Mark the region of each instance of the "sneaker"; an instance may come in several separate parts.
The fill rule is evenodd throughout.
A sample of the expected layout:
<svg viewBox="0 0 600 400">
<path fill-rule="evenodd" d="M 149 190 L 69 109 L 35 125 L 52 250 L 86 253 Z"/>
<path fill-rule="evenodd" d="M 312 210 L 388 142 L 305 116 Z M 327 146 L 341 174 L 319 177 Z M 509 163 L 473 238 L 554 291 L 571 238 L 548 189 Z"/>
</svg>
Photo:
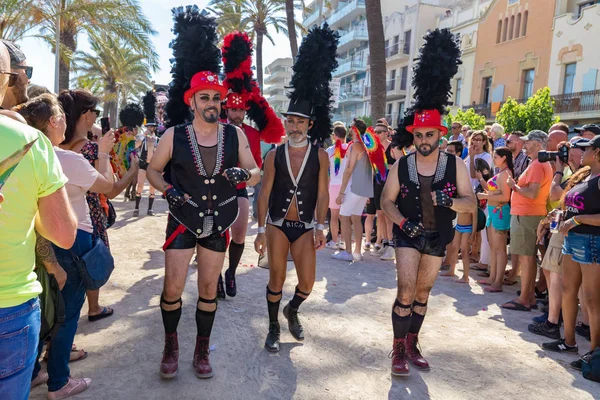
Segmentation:
<svg viewBox="0 0 600 400">
<path fill-rule="evenodd" d="M 353 261 L 357 262 L 362 261 L 363 261 L 363 257 L 361 253 L 353 253 L 352 256 Z"/>
<path fill-rule="evenodd" d="M 553 342 L 543 343 L 542 348 L 549 351 L 568 353 L 578 353 L 578 345 L 572 346 L 566 344 L 564 339 L 560 339 Z"/>
<path fill-rule="evenodd" d="M 406 358 L 406 339 L 394 339 L 393 348 L 389 356 L 392 360 L 392 365 L 391 374 L 395 376 L 406 376 L 410 375 L 410 371 L 407 359 Z"/>
<path fill-rule="evenodd" d="M 67 398 L 83 392 L 88 388 L 92 380 L 88 378 L 73 378 L 69 377 L 67 383 L 62 388 L 57 391 L 52 392 L 48 392 L 47 399 L 50 400 L 54 400 Z"/>
<path fill-rule="evenodd" d="M 151 209 L 150 208 L 147 212 L 147 215 L 150 216 L 154 216 L 156 215 L 154 211 Z"/>
<path fill-rule="evenodd" d="M 230 271 L 226 269 L 225 276 L 225 281 L 226 285 L 225 286 L 227 296 L 231 297 L 235 297 L 237 292 L 237 287 L 236 282 L 235 273 L 230 273 Z"/>
<path fill-rule="evenodd" d="M 532 321 L 537 324 L 541 324 L 546 322 L 548 319 L 548 315 L 550 315 L 546 312 L 541 315 L 533 318 L 532 317 Z"/>
<path fill-rule="evenodd" d="M 36 378 L 31 381 L 30 387 L 31 389 L 38 386 L 42 384 L 46 384 L 48 382 L 49 376 L 47 372 L 44 372 L 40 371 L 36 377 Z"/>
<path fill-rule="evenodd" d="M 178 342 L 177 333 L 170 334 L 165 334 L 165 344 L 164 346 L 163 355 L 160 366 L 160 373 L 161 377 L 167 379 L 172 378 L 176 376 L 178 371 Z"/>
<path fill-rule="evenodd" d="M 380 251 L 382 247 L 380 244 L 374 244 L 373 247 L 373 251 L 376 252 Z"/>
<path fill-rule="evenodd" d="M 328 242 L 327 242 L 325 246 L 328 249 L 336 250 L 339 249 L 338 244 L 332 240 Z"/>
<path fill-rule="evenodd" d="M 591 356 L 592 352 L 593 351 L 590 351 L 582 356 L 577 360 L 570 363 L 571 367 L 579 371 L 583 370 L 582 369 L 582 364 L 585 360 L 585 362 L 589 362 L 589 357 Z"/>
<path fill-rule="evenodd" d="M 376 257 L 381 257 L 386 251 L 388 247 L 389 246 L 384 245 L 380 247 L 379 250 L 373 252 L 370 254 Z"/>
<path fill-rule="evenodd" d="M 224 285 L 222 277 L 222 276 L 220 273 L 217 287 L 217 299 L 224 299 L 226 298 L 226 294 L 224 289 Z"/>
<path fill-rule="evenodd" d="M 134 209 L 133 214 L 132 216 L 134 217 L 138 217 L 139 215 L 139 209 Z"/>
<path fill-rule="evenodd" d="M 577 334 L 583 337 L 589 341 L 591 340 L 590 331 L 590 326 L 583 323 L 584 322 L 579 322 L 576 327 L 575 330 Z"/>
<path fill-rule="evenodd" d="M 280 347 L 280 325 L 277 321 L 269 324 L 269 331 L 267 337 L 265 341 L 265 348 L 270 352 L 278 352 Z"/>
<path fill-rule="evenodd" d="M 292 309 L 289 303 L 283 308 L 283 314 L 288 321 L 288 328 L 290 332 L 295 339 L 299 341 L 304 341 L 304 332 L 303 327 L 298 317 L 298 309 Z"/>
<path fill-rule="evenodd" d="M 333 258 L 337 260 L 346 261 L 353 261 L 353 256 L 345 251 L 340 251 L 338 252 L 333 254 L 332 257 Z"/>
<path fill-rule="evenodd" d="M 338 249 L 341 250 L 345 250 L 346 248 L 346 246 L 344 242 L 343 241 L 339 241 L 341 242 L 338 242 Z"/>
<path fill-rule="evenodd" d="M 547 337 L 553 339 L 560 340 L 561 336 L 560 335 L 560 326 L 557 324 L 551 324 L 554 326 L 550 326 L 548 320 L 547 322 L 530 324 L 528 327 L 529 332 L 539 335 Z"/>
<path fill-rule="evenodd" d="M 193 362 L 194 372 L 197 378 L 203 379 L 207 378 L 211 378 L 213 375 L 213 371 L 209 359 L 209 338 L 197 336 L 196 341 L 196 347 L 194 353 Z"/>
<path fill-rule="evenodd" d="M 385 248 L 386 250 L 385 251 L 380 257 L 381 260 L 391 260 L 391 261 L 395 260 L 395 252 L 394 248 L 390 246 L 386 246 Z"/>
<path fill-rule="evenodd" d="M 371 244 L 368 242 L 364 244 L 363 249 L 366 251 L 370 251 L 371 247 Z"/>
</svg>

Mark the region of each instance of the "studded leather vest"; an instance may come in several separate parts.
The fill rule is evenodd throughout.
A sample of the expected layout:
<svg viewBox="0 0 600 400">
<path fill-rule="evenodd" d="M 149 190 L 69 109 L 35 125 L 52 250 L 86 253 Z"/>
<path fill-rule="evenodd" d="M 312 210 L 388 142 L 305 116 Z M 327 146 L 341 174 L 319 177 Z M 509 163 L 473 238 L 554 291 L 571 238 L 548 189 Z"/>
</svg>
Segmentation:
<svg viewBox="0 0 600 400">
<path fill-rule="evenodd" d="M 401 214 L 412 221 L 417 222 L 422 222 L 423 218 L 423 214 L 422 205 L 420 199 L 420 184 L 417 164 L 416 153 L 412 153 L 396 161 L 398 164 L 398 176 L 400 187 L 400 192 L 396 200 L 396 204 Z M 436 170 L 432 184 L 432 191 L 441 190 L 453 198 L 457 198 L 456 173 L 456 157 L 440 151 Z M 448 207 L 434 206 L 434 213 L 437 229 L 440 235 L 440 242 L 444 246 L 451 242 L 454 236 L 454 229 L 452 223 L 457 214 Z M 398 226 L 394 224 L 394 232 L 395 236 L 400 236 L 407 240 L 410 240 Z"/>
<path fill-rule="evenodd" d="M 173 148 L 169 174 L 171 184 L 183 193 L 189 194 L 192 198 L 179 208 L 170 209 L 170 215 L 199 238 L 215 233 L 223 233 L 237 220 L 238 210 L 236 188 L 222 175 L 224 170 L 238 165 L 238 138 L 235 126 L 218 123 L 218 134 L 216 164 L 212 174 L 208 175 L 203 165 L 195 133 L 192 124 L 185 124 L 174 127 Z"/>
<path fill-rule="evenodd" d="M 269 223 L 278 225 L 286 216 L 295 198 L 299 219 L 307 225 L 312 224 L 318 195 L 318 181 L 320 166 L 318 154 L 318 147 L 309 143 L 308 148 L 297 178 L 294 177 L 289 159 L 288 144 L 277 146 L 274 163 L 275 169 L 274 181 L 269 201 Z"/>
</svg>

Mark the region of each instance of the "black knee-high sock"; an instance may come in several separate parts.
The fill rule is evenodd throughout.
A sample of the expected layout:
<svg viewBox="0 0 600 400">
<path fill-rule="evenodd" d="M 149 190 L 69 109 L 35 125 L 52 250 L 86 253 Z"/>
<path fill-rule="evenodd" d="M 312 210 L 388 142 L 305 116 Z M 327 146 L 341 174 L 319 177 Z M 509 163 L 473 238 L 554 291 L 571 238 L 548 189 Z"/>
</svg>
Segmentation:
<svg viewBox="0 0 600 400">
<path fill-rule="evenodd" d="M 305 293 L 299 290 L 297 286 L 296 286 L 295 290 L 295 294 L 290 302 L 290 307 L 294 309 L 298 309 L 301 304 L 307 299 L 298 295 L 299 293 L 304 295 L 308 297 L 310 293 Z"/>
<path fill-rule="evenodd" d="M 154 196 L 150 196 L 148 200 L 148 210 L 152 210 L 153 204 L 155 198 Z M 139 206 L 139 199 L 138 201 L 136 197 L 136 204 L 138 204 L 138 207 L 135 208 L 138 208 Z"/>
<path fill-rule="evenodd" d="M 274 296 L 278 296 L 282 294 L 282 291 L 276 292 L 271 291 L 267 285 L 266 290 L 267 304 L 268 308 L 269 320 L 270 323 L 277 323 L 278 321 L 278 313 L 281 300 L 282 299 L 279 300 L 274 302 L 270 301 L 268 297 L 269 295 Z"/>
<path fill-rule="evenodd" d="M 136 194 L 135 199 L 135 208 L 136 210 L 139 209 L 139 205 L 141 200 L 141 195 Z"/>
<path fill-rule="evenodd" d="M 197 333 L 199 337 L 210 337 L 216 313 L 216 309 L 212 311 L 207 311 L 201 310 L 197 308 L 195 316 L 197 328 Z M 208 300 L 207 299 L 199 298 L 197 303 L 216 304 L 216 298 Z"/>
<path fill-rule="evenodd" d="M 170 302 L 166 301 L 161 294 L 161 311 L 164 328 L 166 334 L 176 333 L 177 328 L 182 312 L 182 301 L 180 297 L 177 301 Z M 169 305 L 174 305 L 179 303 L 180 305 L 179 309 L 173 310 L 165 310 L 162 308 L 162 304 Z"/>
<path fill-rule="evenodd" d="M 392 313 L 392 320 L 394 335 L 394 339 L 402 339 L 406 338 L 409 328 L 411 324 L 411 313 L 405 316 L 401 316 L 396 313 L 393 308 Z M 396 306 L 405 309 L 410 309 L 412 305 L 405 305 L 396 300 L 394 304 L 394 309 Z"/>
<path fill-rule="evenodd" d="M 235 274 L 238 265 L 240 261 L 245 247 L 245 243 L 237 243 L 231 240 L 229 247 L 229 272 Z"/>
<path fill-rule="evenodd" d="M 414 334 L 418 334 L 421 328 L 425 316 L 427 303 L 421 303 L 417 301 L 413 301 L 413 308 L 412 318 L 409 330 L 410 333 Z M 422 312 L 415 312 L 414 307 L 422 307 L 424 310 L 418 310 Z"/>
</svg>

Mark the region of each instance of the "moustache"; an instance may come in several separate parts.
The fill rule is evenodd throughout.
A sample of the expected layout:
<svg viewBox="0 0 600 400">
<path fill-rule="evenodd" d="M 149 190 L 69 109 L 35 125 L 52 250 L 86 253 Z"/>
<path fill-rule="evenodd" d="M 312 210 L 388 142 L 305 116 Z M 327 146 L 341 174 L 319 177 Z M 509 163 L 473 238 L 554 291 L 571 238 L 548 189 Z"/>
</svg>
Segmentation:
<svg viewBox="0 0 600 400">
<path fill-rule="evenodd" d="M 210 107 L 212 108 L 208 108 L 203 111 L 207 112 L 209 111 L 213 111 L 217 112 L 218 111 L 216 107 Z"/>
</svg>

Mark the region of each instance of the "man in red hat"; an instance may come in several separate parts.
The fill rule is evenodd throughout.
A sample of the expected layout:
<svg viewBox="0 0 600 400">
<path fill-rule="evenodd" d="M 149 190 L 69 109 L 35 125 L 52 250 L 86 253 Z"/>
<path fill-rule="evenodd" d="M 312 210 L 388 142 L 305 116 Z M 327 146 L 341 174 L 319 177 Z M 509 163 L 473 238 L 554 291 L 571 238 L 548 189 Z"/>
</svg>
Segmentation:
<svg viewBox="0 0 600 400">
<path fill-rule="evenodd" d="M 407 131 L 413 133 L 416 152 L 398 160 L 390 170 L 381 199 L 382 209 L 393 222 L 398 280 L 398 290 L 392 313 L 392 320 L 394 332 L 394 344 L 392 366 L 392 375 L 403 376 L 410 374 L 407 359 L 417 368 L 429 370 L 429 364 L 422 356 L 417 346 L 419 333 L 427 308 L 428 297 L 440 269 L 446 246 L 452 241 L 454 233 L 452 222 L 457 213 L 471 212 L 477 205 L 465 163 L 461 159 L 439 150 L 439 141 L 447 132 L 447 128 L 442 125 L 440 112 L 434 109 L 416 112 L 413 125 L 406 126 Z"/>
<path fill-rule="evenodd" d="M 219 278 L 217 292 L 217 298 L 225 298 L 225 292 L 229 297 L 234 297 L 237 292 L 237 288 L 235 276 L 236 270 L 242 256 L 244 250 L 246 233 L 248 226 L 249 207 L 248 192 L 244 181 L 237 186 L 237 199 L 239 211 L 239 215 L 237 219 L 230 229 L 231 233 L 228 252 L 229 266 L 225 273 L 225 290 L 223 287 L 223 282 L 221 274 Z M 245 133 L 249 143 L 251 152 L 258 167 L 262 168 L 262 161 L 260 143 L 260 132 L 247 124 L 243 123 L 248 107 L 246 96 L 237 93 L 229 92 L 225 105 L 227 119 L 226 123 L 233 125 L 241 129 Z"/>
<path fill-rule="evenodd" d="M 236 186 L 240 183 L 256 184 L 260 178 L 260 172 L 251 154 L 246 136 L 240 129 L 232 125 L 219 123 L 221 100 L 226 94 L 226 90 L 219 80 L 217 74 L 211 71 L 201 71 L 192 76 L 190 87 L 184 94 L 184 101 L 193 113 L 193 121 L 170 128 L 164 134 L 152 158 L 147 170 L 147 177 L 151 184 L 163 192 L 169 204 L 170 212 L 166 234 L 167 240 L 163 248 L 165 252 L 165 282 L 160 305 L 166 334 L 164 351 L 160 369 L 162 378 L 173 378 L 178 372 L 178 346 L 176 329 L 181 315 L 182 297 L 189 264 L 196 248 L 198 256 L 198 299 L 196 313 L 197 334 L 193 365 L 197 378 L 210 378 L 213 374 L 209 359 L 209 340 L 216 311 L 217 283 L 225 257 L 227 231 L 234 223 L 238 215 L 238 207 Z M 170 168 L 163 178 L 162 172 L 169 162 Z"/>
</svg>

